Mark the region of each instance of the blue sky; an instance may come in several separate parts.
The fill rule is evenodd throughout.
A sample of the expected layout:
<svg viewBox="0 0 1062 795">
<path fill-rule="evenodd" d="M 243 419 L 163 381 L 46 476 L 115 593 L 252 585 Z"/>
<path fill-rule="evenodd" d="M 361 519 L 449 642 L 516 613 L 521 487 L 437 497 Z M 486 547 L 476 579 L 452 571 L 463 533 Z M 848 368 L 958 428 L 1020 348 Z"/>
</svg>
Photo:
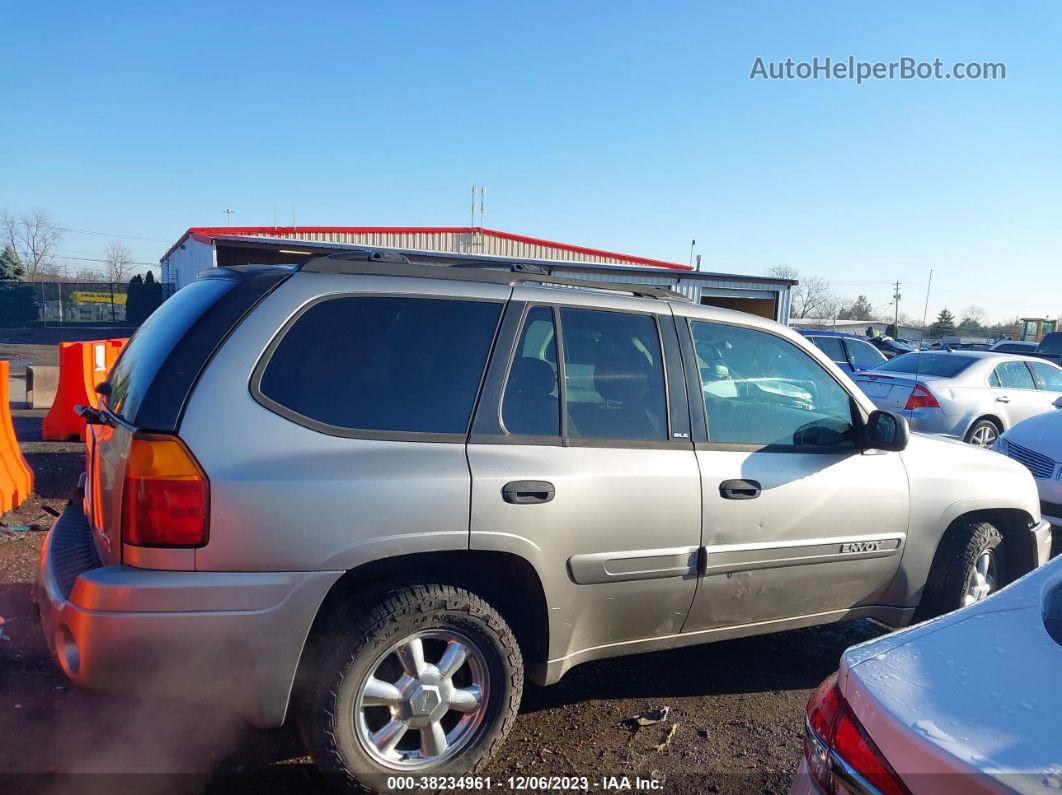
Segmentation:
<svg viewBox="0 0 1062 795">
<path fill-rule="evenodd" d="M 289 220 L 292 204 L 305 225 L 458 225 L 467 223 L 470 185 L 488 184 L 487 227 L 684 262 L 694 237 L 706 270 L 759 273 L 778 263 L 830 279 L 843 294 L 865 293 L 884 310 L 895 278 L 904 281 L 902 311 L 920 318 L 929 268 L 935 269 L 929 313 L 981 304 L 993 317 L 1062 312 L 1060 189 L 1062 173 L 1062 5 L 1054 2 L 868 3 L 427 2 L 417 3 L 8 3 L 0 7 L 4 121 L 0 126 L 0 209 L 44 207 L 67 227 L 155 239 L 124 239 L 139 260 L 155 261 L 188 225 L 224 225 L 223 208 L 234 208 L 233 224 L 256 225 Z M 1006 81 L 750 81 L 753 61 L 851 56 L 859 60 L 1004 61 Z M 98 256 L 111 237 L 69 233 L 60 250 L 74 256 Z"/>
</svg>

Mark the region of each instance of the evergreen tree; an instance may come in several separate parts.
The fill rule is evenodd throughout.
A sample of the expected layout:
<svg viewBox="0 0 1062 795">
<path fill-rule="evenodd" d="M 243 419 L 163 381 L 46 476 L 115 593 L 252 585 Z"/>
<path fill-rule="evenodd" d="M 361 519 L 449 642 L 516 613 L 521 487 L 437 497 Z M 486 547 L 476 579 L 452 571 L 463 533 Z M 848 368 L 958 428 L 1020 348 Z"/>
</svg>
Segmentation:
<svg viewBox="0 0 1062 795">
<path fill-rule="evenodd" d="M 853 302 L 842 308 L 838 314 L 838 319 L 867 321 L 873 319 L 873 306 L 865 295 L 860 294 Z"/>
<path fill-rule="evenodd" d="M 149 271 L 144 275 L 136 274 L 130 281 L 128 287 L 126 310 L 126 321 L 131 325 L 138 325 L 148 318 L 162 302 L 162 285 L 154 279 L 153 274 Z"/>
<path fill-rule="evenodd" d="M 955 326 L 954 317 L 946 307 L 941 311 L 936 320 L 930 328 L 930 336 L 935 337 L 939 337 L 952 335 L 955 330 Z"/>
<path fill-rule="evenodd" d="M 0 280 L 22 280 L 25 272 L 22 264 L 17 254 L 11 245 L 7 245 L 0 256 Z"/>
<path fill-rule="evenodd" d="M 136 274 L 128 281 L 127 291 L 125 317 L 127 323 L 132 324 L 139 324 L 144 319 L 143 310 L 143 279 L 140 274 Z"/>
</svg>

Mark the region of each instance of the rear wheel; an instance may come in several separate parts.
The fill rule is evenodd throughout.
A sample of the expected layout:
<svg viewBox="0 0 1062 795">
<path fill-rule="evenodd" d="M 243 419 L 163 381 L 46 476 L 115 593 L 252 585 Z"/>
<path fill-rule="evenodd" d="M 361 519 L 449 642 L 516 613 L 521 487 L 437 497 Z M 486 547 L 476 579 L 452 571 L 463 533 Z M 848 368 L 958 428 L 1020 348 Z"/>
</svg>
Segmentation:
<svg viewBox="0 0 1062 795">
<path fill-rule="evenodd" d="M 986 521 L 961 520 L 949 529 L 938 548 L 915 620 L 921 621 L 979 602 L 1006 584 L 1006 565 L 1001 545 L 1002 535 L 994 525 Z"/>
<path fill-rule="evenodd" d="M 300 706 L 299 724 L 303 737 L 318 766 L 334 783 L 359 792 L 386 791 L 388 777 L 456 775 L 472 772 L 501 745 L 516 715 L 522 690 L 523 666 L 517 643 L 508 625 L 494 609 L 475 594 L 451 585 L 422 584 L 392 588 L 378 597 L 328 643 L 329 648 L 315 656 L 314 670 Z"/>
<path fill-rule="evenodd" d="M 1000 434 L 1000 429 L 996 423 L 991 420 L 983 419 L 977 421 L 970 429 L 967 433 L 964 441 L 975 446 L 986 448 L 991 448 L 997 440 Z"/>
</svg>

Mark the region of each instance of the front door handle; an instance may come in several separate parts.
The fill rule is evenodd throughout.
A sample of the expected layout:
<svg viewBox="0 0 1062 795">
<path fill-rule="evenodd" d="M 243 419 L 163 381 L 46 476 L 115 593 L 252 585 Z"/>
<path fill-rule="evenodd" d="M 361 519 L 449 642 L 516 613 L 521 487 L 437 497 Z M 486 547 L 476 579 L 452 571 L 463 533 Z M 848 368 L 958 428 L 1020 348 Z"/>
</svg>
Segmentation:
<svg viewBox="0 0 1062 795">
<path fill-rule="evenodd" d="M 545 481 L 528 481 L 513 481 L 506 484 L 502 490 L 503 499 L 508 503 L 517 504 L 530 504 L 547 503 L 555 497 L 555 488 L 552 483 Z"/>
<path fill-rule="evenodd" d="M 759 496 L 761 492 L 761 486 L 759 481 L 739 479 L 723 481 L 719 487 L 719 491 L 722 498 L 734 500 L 744 500 L 753 499 Z"/>
<path fill-rule="evenodd" d="M 1006 396 L 1001 396 L 996 398 L 996 402 L 1003 403 L 1008 403 L 1010 402 L 1010 398 Z"/>
</svg>

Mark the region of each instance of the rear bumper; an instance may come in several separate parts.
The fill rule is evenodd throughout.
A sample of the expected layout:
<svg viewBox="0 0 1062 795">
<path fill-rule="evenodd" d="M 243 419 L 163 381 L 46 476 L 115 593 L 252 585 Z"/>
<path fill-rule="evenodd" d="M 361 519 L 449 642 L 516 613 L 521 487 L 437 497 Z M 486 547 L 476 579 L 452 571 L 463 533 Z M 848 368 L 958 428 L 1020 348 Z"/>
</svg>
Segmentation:
<svg viewBox="0 0 1062 795">
<path fill-rule="evenodd" d="M 92 544 L 81 508 L 73 504 L 66 509 L 46 538 L 41 558 L 38 598 L 42 629 L 54 658 L 71 681 L 86 688 L 118 693 L 226 704 L 256 725 L 267 727 L 283 724 L 298 661 L 310 627 L 325 595 L 342 572 L 192 572 L 143 570 L 121 565 L 101 566 L 86 551 L 84 543 Z"/>
</svg>

